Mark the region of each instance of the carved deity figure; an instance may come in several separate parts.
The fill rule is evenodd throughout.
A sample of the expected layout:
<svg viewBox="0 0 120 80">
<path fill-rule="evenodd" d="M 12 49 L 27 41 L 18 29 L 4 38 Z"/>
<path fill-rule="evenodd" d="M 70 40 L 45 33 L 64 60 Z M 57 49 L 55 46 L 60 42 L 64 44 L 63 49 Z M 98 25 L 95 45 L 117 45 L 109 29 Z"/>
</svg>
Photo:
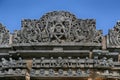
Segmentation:
<svg viewBox="0 0 120 80">
<path fill-rule="evenodd" d="M 23 66 L 23 59 L 20 57 L 19 56 L 18 62 L 18 66 Z"/>
<path fill-rule="evenodd" d="M 81 65 L 80 59 L 81 58 L 77 57 L 76 62 L 76 67 L 80 67 Z"/>
<path fill-rule="evenodd" d="M 111 59 L 108 59 L 108 62 L 109 66 L 114 67 L 113 60 L 113 58 L 109 58 Z"/>
<path fill-rule="evenodd" d="M 105 57 L 103 57 L 100 64 L 103 66 L 107 66 L 107 58 Z"/>
<path fill-rule="evenodd" d="M 98 61 L 98 56 L 95 56 L 93 62 L 94 62 L 94 66 L 97 66 L 99 62 Z"/>
<path fill-rule="evenodd" d="M 11 67 L 15 67 L 16 65 L 15 59 L 14 61 L 10 56 L 9 61 L 9 66 Z"/>
<path fill-rule="evenodd" d="M 57 61 L 56 62 L 57 67 L 62 67 L 64 65 L 64 61 L 62 57 L 58 57 Z"/>
<path fill-rule="evenodd" d="M 41 67 L 45 67 L 45 62 L 44 64 L 45 60 L 45 57 L 41 57 L 40 61 L 40 65 Z"/>
<path fill-rule="evenodd" d="M 52 56 L 50 59 L 50 65 L 48 66 L 52 67 L 56 67 L 56 61 Z"/>
<path fill-rule="evenodd" d="M 2 60 L 2 65 L 3 69 L 4 67 L 8 67 L 9 66 L 8 61 L 4 58 L 0 59 Z"/>
<path fill-rule="evenodd" d="M 73 31 L 74 32 L 75 40 L 73 41 L 78 42 L 85 41 L 85 36 L 84 36 L 80 26 L 77 24 Z"/>
<path fill-rule="evenodd" d="M 68 67 L 72 67 L 73 63 L 72 65 L 72 57 L 68 57 Z"/>
<path fill-rule="evenodd" d="M 88 67 L 89 65 L 89 61 L 88 63 L 89 58 L 87 56 L 85 59 L 85 67 Z"/>
</svg>

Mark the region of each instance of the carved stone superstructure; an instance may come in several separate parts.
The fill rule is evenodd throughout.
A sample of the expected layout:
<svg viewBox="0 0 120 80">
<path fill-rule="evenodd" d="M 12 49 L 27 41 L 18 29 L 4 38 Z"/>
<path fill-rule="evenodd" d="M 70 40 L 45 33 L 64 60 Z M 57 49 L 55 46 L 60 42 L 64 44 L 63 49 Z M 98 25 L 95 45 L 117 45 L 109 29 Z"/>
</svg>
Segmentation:
<svg viewBox="0 0 120 80">
<path fill-rule="evenodd" d="M 1 23 L 0 26 L 0 35 L 1 33 L 0 40 L 0 80 L 45 80 L 50 79 L 54 80 L 59 79 L 59 80 L 64 79 L 73 80 L 71 79 L 78 80 L 85 80 L 90 79 L 94 80 L 111 79 L 120 79 L 120 22 L 119 22 L 115 25 L 114 29 L 110 29 L 108 35 L 104 36 L 102 34 L 102 30 L 96 30 L 96 21 L 93 19 L 79 19 L 75 17 L 75 15 L 65 11 L 56 11 L 52 12 L 49 12 L 44 15 L 39 19 L 30 20 L 32 19 L 26 19 L 22 20 L 21 24 L 22 26 L 21 30 L 16 30 L 13 34 L 9 34 L 9 31 L 5 29 L 5 28 Z"/>
<path fill-rule="evenodd" d="M 97 31 L 96 28 L 96 23 L 94 19 L 88 19 L 84 20 L 78 19 L 72 14 L 68 12 L 60 11 L 56 11 L 48 13 L 38 20 L 34 20 L 26 19 L 22 21 L 22 29 L 18 31 L 15 32 L 14 40 L 13 43 L 29 43 L 48 42 L 52 43 L 50 42 L 58 43 L 71 42 L 88 43 L 96 43 L 100 44 L 102 40 L 102 31 Z"/>
</svg>

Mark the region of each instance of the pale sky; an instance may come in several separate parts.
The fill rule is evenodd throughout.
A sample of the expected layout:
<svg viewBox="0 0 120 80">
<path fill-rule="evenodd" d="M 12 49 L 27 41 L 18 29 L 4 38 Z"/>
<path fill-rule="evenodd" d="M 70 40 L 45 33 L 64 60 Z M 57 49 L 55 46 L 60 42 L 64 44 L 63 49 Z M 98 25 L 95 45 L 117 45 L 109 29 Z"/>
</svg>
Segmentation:
<svg viewBox="0 0 120 80">
<path fill-rule="evenodd" d="M 96 19 L 96 24 L 97 22 L 96 28 L 98 29 L 102 29 L 104 34 L 107 34 L 109 29 L 113 28 L 117 21 L 120 20 L 120 0 L 0 0 L 0 22 L 7 27 L 8 31 L 9 29 L 12 34 L 14 31 L 15 30 L 19 30 L 21 27 L 21 20 L 24 19 L 38 19 L 44 14 L 48 12 L 54 11 L 58 11 L 63 10 L 71 12 L 71 13 L 76 15 L 77 18 L 84 19 L 92 19 L 90 18 Z"/>
</svg>

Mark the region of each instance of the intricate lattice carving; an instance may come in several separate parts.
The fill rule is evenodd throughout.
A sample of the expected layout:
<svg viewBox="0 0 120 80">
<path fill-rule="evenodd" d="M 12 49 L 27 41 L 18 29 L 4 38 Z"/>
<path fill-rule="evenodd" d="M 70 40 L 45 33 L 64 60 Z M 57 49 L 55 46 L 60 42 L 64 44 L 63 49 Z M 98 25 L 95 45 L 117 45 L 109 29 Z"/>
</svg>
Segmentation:
<svg viewBox="0 0 120 80">
<path fill-rule="evenodd" d="M 96 30 L 96 26 L 94 25 L 96 25 L 96 21 L 93 19 L 87 19 L 85 20 L 79 19 L 75 27 L 73 28 L 75 29 L 72 29 L 74 34 L 75 40 L 73 41 L 80 42 L 88 42 L 97 43 L 101 43 L 102 41 L 102 32 L 103 31 L 99 30 L 100 31 Z"/>
<path fill-rule="evenodd" d="M 110 47 L 120 47 L 120 21 L 118 21 L 114 27 L 114 29 L 110 29 L 107 37 L 107 46 Z"/>
<path fill-rule="evenodd" d="M 46 14 L 41 17 L 40 20 L 23 20 L 22 23 L 22 28 L 21 30 L 16 32 L 14 36 L 14 43 L 24 43 L 41 42 L 55 42 L 59 43 L 68 42 L 86 42 L 84 43 L 88 42 L 97 43 L 101 43 L 102 37 L 102 33 L 101 31 L 97 31 L 95 25 L 95 20 L 91 19 L 88 19 L 84 20 L 78 19 L 72 14 L 68 12 L 62 11 L 55 11 Z"/>
<path fill-rule="evenodd" d="M 38 38 L 40 37 L 38 36 L 39 34 L 39 28 L 36 28 L 39 26 L 36 25 L 37 21 L 38 20 L 32 20 L 26 19 L 22 21 L 22 29 L 18 31 L 15 31 L 14 36 L 13 44 L 14 43 L 27 43 L 36 42 L 40 40 Z"/>
<path fill-rule="evenodd" d="M 4 45 L 9 44 L 9 31 L 4 27 L 6 26 L 3 26 L 0 22 L 0 45 Z"/>
</svg>

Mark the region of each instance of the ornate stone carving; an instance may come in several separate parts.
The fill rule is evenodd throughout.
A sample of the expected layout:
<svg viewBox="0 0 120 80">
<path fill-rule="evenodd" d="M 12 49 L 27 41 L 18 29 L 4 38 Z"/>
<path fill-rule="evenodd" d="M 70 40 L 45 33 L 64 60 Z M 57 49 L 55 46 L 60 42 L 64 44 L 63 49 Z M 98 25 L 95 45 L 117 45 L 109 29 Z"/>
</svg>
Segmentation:
<svg viewBox="0 0 120 80">
<path fill-rule="evenodd" d="M 9 44 L 9 34 L 10 36 L 9 31 L 4 27 L 6 26 L 3 26 L 0 22 L 0 45 L 4 45 Z"/>
<path fill-rule="evenodd" d="M 34 76 L 32 75 L 35 75 L 36 70 L 35 69 L 31 69 L 30 74 L 30 75 Z"/>
<path fill-rule="evenodd" d="M 90 70 L 88 68 L 86 71 L 86 74 L 90 74 Z"/>
<path fill-rule="evenodd" d="M 118 21 L 114 27 L 114 29 L 110 29 L 107 37 L 107 46 L 110 47 L 120 47 L 120 21 Z"/>
<path fill-rule="evenodd" d="M 40 75 L 44 75 L 45 74 L 45 70 L 44 69 L 40 69 Z"/>
<path fill-rule="evenodd" d="M 20 69 L 16 69 L 15 72 L 16 73 L 14 74 L 21 75 L 22 70 Z"/>
<path fill-rule="evenodd" d="M 62 57 L 58 57 L 58 59 L 56 61 L 58 67 L 63 66 L 64 62 L 63 64 L 63 60 Z"/>
<path fill-rule="evenodd" d="M 76 67 L 80 67 L 81 65 L 80 59 L 81 58 L 77 57 L 76 62 Z"/>
<path fill-rule="evenodd" d="M 21 67 L 23 66 L 23 61 L 21 57 L 19 57 L 18 62 L 18 66 Z"/>
<path fill-rule="evenodd" d="M 58 70 L 59 75 L 63 75 L 64 71 L 61 69 Z"/>
<path fill-rule="evenodd" d="M 94 67 L 98 65 L 98 56 L 95 56 L 93 61 L 94 65 Z"/>
<path fill-rule="evenodd" d="M 36 61 L 36 60 L 37 59 L 33 58 L 32 66 L 35 67 L 37 66 Z"/>
<path fill-rule="evenodd" d="M 78 76 L 82 74 L 82 70 L 78 69 L 77 70 L 76 72 Z"/>
<path fill-rule="evenodd" d="M 89 65 L 89 61 L 88 63 L 89 59 L 87 56 L 85 59 L 85 67 L 88 67 Z"/>
<path fill-rule="evenodd" d="M 4 68 L 9 66 L 9 65 L 8 61 L 4 58 L 0 59 L 2 60 L 2 67 Z"/>
<path fill-rule="evenodd" d="M 50 60 L 50 65 L 48 66 L 53 67 L 57 66 L 56 65 L 56 59 L 55 61 L 53 57 L 51 57 Z"/>
<path fill-rule="evenodd" d="M 9 69 L 7 73 L 9 75 L 14 75 L 15 73 L 16 72 L 12 69 Z"/>
<path fill-rule="evenodd" d="M 108 62 L 109 66 L 114 67 L 113 62 L 113 58 L 109 58 L 111 59 L 108 59 Z"/>
<path fill-rule="evenodd" d="M 67 73 L 68 71 L 68 76 L 72 76 L 73 74 L 73 70 L 72 69 L 68 69 Z"/>
<path fill-rule="evenodd" d="M 81 20 L 83 19 L 78 19 L 77 23 L 76 24 L 74 28 L 73 26 L 73 30 L 72 28 L 75 37 L 75 41 L 78 42 L 88 42 L 97 43 L 101 43 L 102 41 L 102 32 L 103 31 L 99 30 L 100 31 L 96 30 L 96 21 L 93 19 L 89 19 Z"/>
<path fill-rule="evenodd" d="M 40 62 L 41 64 L 40 65 L 41 67 L 45 67 L 45 58 L 43 57 L 41 57 Z"/>
<path fill-rule="evenodd" d="M 120 67 L 119 57 L 120 49 L 119 51 L 120 35 L 120 22 L 118 22 L 114 29 L 110 30 L 109 34 L 107 37 L 107 45 L 109 46 L 113 46 L 113 48 L 104 48 L 100 47 L 103 45 L 98 45 L 102 43 L 101 42 L 106 45 L 106 35 L 102 40 L 102 31 L 98 30 L 96 30 L 96 21 L 93 19 L 78 19 L 72 14 L 68 12 L 62 11 L 54 11 L 56 12 L 51 12 L 44 15 L 39 19 L 38 20 L 34 20 L 26 19 L 22 20 L 22 26 L 21 30 L 17 31 L 15 31 L 14 35 L 10 35 L 10 41 L 8 42 L 12 43 L 11 41 L 13 40 L 13 46 L 12 44 L 8 47 L 0 47 L 0 55 L 1 59 L 0 64 L 0 80 L 4 78 L 8 78 L 9 77 L 13 79 L 13 77 L 25 78 L 26 76 L 26 80 L 35 79 L 46 79 L 50 78 L 55 79 L 70 79 L 74 78 L 75 79 L 79 79 L 83 78 L 86 79 L 91 77 L 94 79 L 98 79 L 95 77 L 102 77 L 103 79 L 103 76 L 107 78 L 110 77 L 119 78 L 120 74 L 119 75 Z M 0 30 L 1 34 L 0 39 L 0 45 L 8 44 L 2 39 L 2 38 L 8 34 L 3 34 L 5 33 L 9 33 L 4 27 L 0 25 Z M 7 37 L 5 39 L 8 41 Z M 19 43 L 21 44 L 16 44 Z"/>
<path fill-rule="evenodd" d="M 13 43 L 26 43 L 37 42 L 39 40 L 37 35 L 39 35 L 38 31 L 39 33 L 39 29 L 37 25 L 36 27 L 37 20 L 24 19 L 23 21 L 22 19 L 22 29 L 18 31 L 15 31 L 14 34 L 14 38 Z"/>
<path fill-rule="evenodd" d="M 15 59 L 14 61 L 10 56 L 9 61 L 9 66 L 11 67 L 15 67 L 16 65 Z"/>
<path fill-rule="evenodd" d="M 49 69 L 49 75 L 52 76 L 54 75 L 55 71 L 53 69 Z"/>
<path fill-rule="evenodd" d="M 15 32 L 14 35 L 13 43 L 30 43 L 37 42 L 35 43 L 42 42 L 54 42 L 58 43 L 69 42 L 80 42 L 84 43 L 88 42 L 95 43 L 101 43 L 102 37 L 102 31 L 97 31 L 95 26 L 96 24 L 95 20 L 91 19 L 81 20 L 83 19 L 78 19 L 72 14 L 68 12 L 62 11 L 53 11 L 55 12 L 50 12 L 44 15 L 38 20 L 34 20 L 26 19 L 22 21 L 22 29 L 18 31 Z"/>
<path fill-rule="evenodd" d="M 103 57 L 100 62 L 99 64 L 102 66 L 107 66 L 107 58 L 105 57 Z"/>
</svg>

